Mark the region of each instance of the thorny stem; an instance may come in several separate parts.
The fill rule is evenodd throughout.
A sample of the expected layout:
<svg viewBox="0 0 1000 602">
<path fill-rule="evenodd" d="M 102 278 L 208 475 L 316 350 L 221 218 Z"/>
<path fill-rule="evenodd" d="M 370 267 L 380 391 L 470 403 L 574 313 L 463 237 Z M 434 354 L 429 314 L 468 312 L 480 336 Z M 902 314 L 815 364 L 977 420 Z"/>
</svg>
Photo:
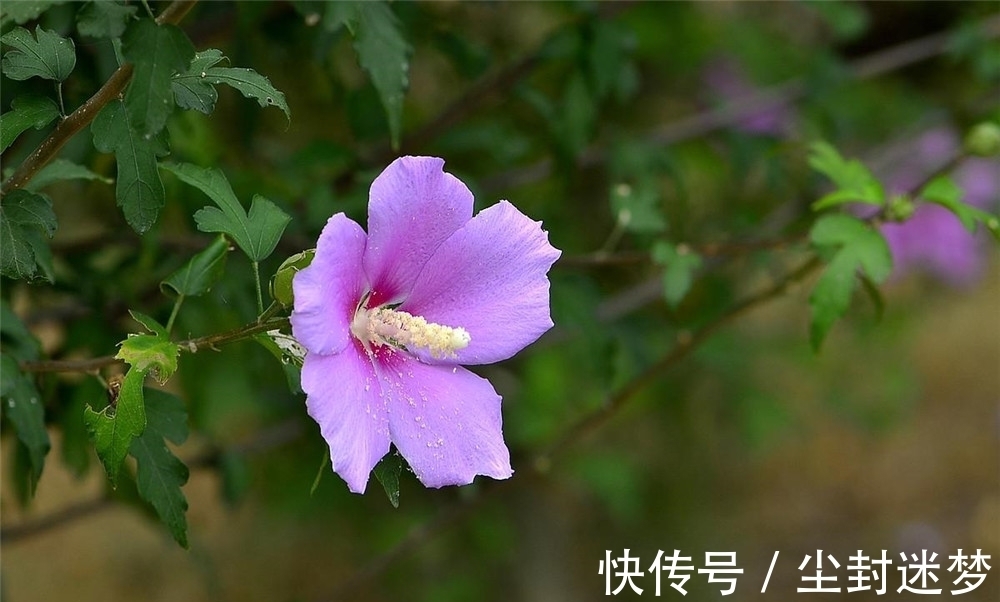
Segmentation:
<svg viewBox="0 0 1000 602">
<path fill-rule="evenodd" d="M 39 170 L 54 159 L 63 146 L 95 118 L 102 108 L 121 94 L 130 80 L 133 72 L 132 64 L 126 63 L 117 69 L 99 90 L 94 95 L 67 117 L 61 120 L 56 127 L 0 187 L 0 196 L 21 188 L 28 183 Z M 158 24 L 177 24 L 197 2 L 197 0 L 175 0 L 156 19 Z"/>
</svg>

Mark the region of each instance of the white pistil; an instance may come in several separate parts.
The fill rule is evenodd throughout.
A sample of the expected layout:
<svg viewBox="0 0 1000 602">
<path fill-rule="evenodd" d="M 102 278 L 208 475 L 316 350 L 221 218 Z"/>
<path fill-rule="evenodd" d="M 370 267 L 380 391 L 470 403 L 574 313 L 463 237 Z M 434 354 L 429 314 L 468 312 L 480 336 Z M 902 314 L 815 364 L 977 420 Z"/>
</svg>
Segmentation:
<svg viewBox="0 0 1000 602">
<path fill-rule="evenodd" d="M 436 359 L 456 357 L 456 352 L 468 346 L 472 337 L 464 328 L 447 326 L 429 322 L 421 316 L 415 316 L 403 311 L 380 307 L 370 310 L 358 308 L 351 326 L 352 334 L 367 346 L 369 342 L 406 349 L 413 348 L 425 349 Z"/>
</svg>

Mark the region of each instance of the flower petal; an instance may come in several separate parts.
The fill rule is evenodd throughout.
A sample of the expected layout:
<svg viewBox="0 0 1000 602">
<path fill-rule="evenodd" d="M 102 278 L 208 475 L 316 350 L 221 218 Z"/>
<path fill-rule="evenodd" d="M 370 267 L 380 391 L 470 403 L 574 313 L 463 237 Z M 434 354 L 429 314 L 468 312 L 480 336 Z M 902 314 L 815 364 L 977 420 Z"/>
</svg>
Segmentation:
<svg viewBox="0 0 1000 602">
<path fill-rule="evenodd" d="M 364 274 L 361 267 L 367 237 L 361 227 L 342 213 L 338 213 L 329 219 L 319 238 L 315 255 L 312 264 L 296 274 L 293 280 L 294 308 L 291 317 L 293 335 L 310 353 L 327 355 L 339 352 L 345 348 L 350 338 L 350 324 L 364 288 Z"/>
<path fill-rule="evenodd" d="M 352 492 L 364 493 L 371 470 L 389 450 L 390 442 L 385 400 L 371 361 L 357 342 L 335 355 L 322 355 L 311 353 L 306 356 L 301 375 L 302 388 L 307 393 L 307 412 L 320 426 L 322 436 L 329 445 L 333 470 L 343 478 Z"/>
<path fill-rule="evenodd" d="M 467 347 L 457 352 L 457 357 L 443 362 L 420 350 L 413 351 L 428 363 L 485 364 L 507 359 L 539 337 L 552 326 L 549 307 L 549 282 L 545 274 L 561 253 L 549 244 L 540 222 L 533 222 L 507 201 L 501 202 L 482 211 L 441 245 L 422 271 L 412 291 L 400 309 L 441 325 L 464 328 L 472 337 Z"/>
<path fill-rule="evenodd" d="M 393 443 L 408 462 L 421 482 L 428 487 L 469 484 L 479 474 L 502 480 L 512 475 L 509 453 L 502 439 L 501 399 L 488 381 L 461 367 L 437 366 L 426 365 L 402 353 L 395 353 L 389 362 L 380 365 L 388 407 L 390 431 Z"/>
<path fill-rule="evenodd" d="M 444 160 L 432 157 L 401 157 L 388 166 L 374 181 L 370 189 L 368 246 L 364 258 L 364 267 L 374 291 L 369 306 L 399 301 L 409 292 L 420 270 L 442 242 L 472 217 L 473 196 L 466 186 L 454 176 L 443 171 Z"/>
</svg>

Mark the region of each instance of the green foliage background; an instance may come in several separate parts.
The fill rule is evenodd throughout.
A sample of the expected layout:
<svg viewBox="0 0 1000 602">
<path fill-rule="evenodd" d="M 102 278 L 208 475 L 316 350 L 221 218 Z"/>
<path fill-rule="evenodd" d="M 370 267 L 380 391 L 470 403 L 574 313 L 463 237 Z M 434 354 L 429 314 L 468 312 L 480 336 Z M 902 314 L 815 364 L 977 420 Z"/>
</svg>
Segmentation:
<svg viewBox="0 0 1000 602">
<path fill-rule="evenodd" d="M 28 184 L 2 196 L 2 376 L 3 416 L 3 597 L 12 600 L 604 600 L 598 561 L 629 547 L 646 570 L 658 550 L 680 549 L 698 562 L 707 551 L 735 551 L 744 573 L 733 600 L 782 599 L 796 594 L 801 558 L 822 548 L 843 562 L 858 550 L 1000 551 L 1000 474 L 997 414 L 1000 397 L 1000 282 L 995 245 L 984 244 L 996 215 L 965 205 L 948 169 L 917 174 L 918 187 L 902 200 L 884 182 L 927 130 L 964 131 L 1000 116 L 1000 16 L 990 3 L 198 2 L 175 28 L 154 23 L 141 2 L 7 2 L 3 4 L 2 168 L 6 180 L 62 120 L 93 96 L 123 62 L 135 63 L 132 86 L 113 100 Z M 400 154 L 436 155 L 475 192 L 478 210 L 504 198 L 544 225 L 563 257 L 551 271 L 554 330 L 513 359 L 480 370 L 504 397 L 504 430 L 516 474 L 508 481 L 426 491 L 405 468 L 399 475 L 397 510 L 373 480 L 365 497 L 352 495 L 324 462 L 326 447 L 306 413 L 295 366 L 269 338 L 191 347 L 181 342 L 252 326 L 270 301 L 268 283 L 285 259 L 312 247 L 327 217 L 342 210 L 363 225 L 370 181 Z M 941 204 L 980 237 L 987 270 L 977 282 L 953 290 L 926 273 L 895 274 L 878 223 L 907 217 L 915 201 Z M 26 369 L 40 360 L 78 361 L 118 354 L 100 376 Z M 761 133 L 746 124 L 763 110 L 778 115 L 779 130 Z M 708 81 L 721 64 L 744 80 L 721 91 Z M 1000 580 L 992 574 L 967 600 L 996 600 Z M 782 552 L 768 595 L 757 594 L 775 550 Z M 687 599 L 719 599 L 697 574 Z M 37 43 L 45 50 L 35 60 L 17 56 Z"/>
</svg>

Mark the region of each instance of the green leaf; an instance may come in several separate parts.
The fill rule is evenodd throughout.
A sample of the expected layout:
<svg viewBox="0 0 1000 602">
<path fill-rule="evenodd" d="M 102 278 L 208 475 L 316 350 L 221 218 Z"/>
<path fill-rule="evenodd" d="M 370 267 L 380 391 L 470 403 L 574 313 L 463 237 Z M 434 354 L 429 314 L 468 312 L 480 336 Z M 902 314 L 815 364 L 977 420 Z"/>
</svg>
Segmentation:
<svg viewBox="0 0 1000 602">
<path fill-rule="evenodd" d="M 179 347 L 160 334 L 130 334 L 126 340 L 121 343 L 121 347 L 116 357 L 125 361 L 136 369 L 144 371 L 151 370 L 151 374 L 162 384 L 166 382 L 176 370 Z"/>
<path fill-rule="evenodd" d="M 927 184 L 918 195 L 928 202 L 937 204 L 952 212 L 970 233 L 974 233 L 978 224 L 982 224 L 996 235 L 998 231 L 997 224 L 997 216 L 961 201 L 964 193 L 950 176 L 939 176 Z"/>
<path fill-rule="evenodd" d="M 686 295 L 690 288 L 694 272 L 702 265 L 702 258 L 683 245 L 676 246 L 660 241 L 652 248 L 652 259 L 664 268 L 662 279 L 665 299 L 672 308 L 676 308 Z"/>
<path fill-rule="evenodd" d="M 0 10 L 0 25 L 5 26 L 11 22 L 22 24 L 37 18 L 45 11 L 52 6 L 66 3 L 65 0 L 19 0 L 15 1 L 4 1 Z"/>
<path fill-rule="evenodd" d="M 169 336 L 166 328 L 153 318 L 140 312 L 133 310 L 129 310 L 129 314 L 134 320 L 145 328 L 154 335 L 166 338 Z"/>
<path fill-rule="evenodd" d="M 315 248 L 292 255 L 281 264 L 272 279 L 270 288 L 272 298 L 287 307 L 294 303 L 292 284 L 295 274 L 312 263 L 315 253 Z"/>
<path fill-rule="evenodd" d="M 80 34 L 86 36 L 94 38 L 118 38 L 122 36 L 130 19 L 134 16 L 137 10 L 137 6 L 127 6 L 115 0 L 95 0 L 86 4 L 79 13 L 77 23 L 77 28 Z"/>
<path fill-rule="evenodd" d="M 0 399 L 3 413 L 11 423 L 16 431 L 19 441 L 27 448 L 30 465 L 28 485 L 28 494 L 32 495 L 43 470 L 45 458 L 50 448 L 50 443 L 45 424 L 44 409 L 40 400 L 40 395 L 32 379 L 21 373 L 17 361 L 5 352 L 0 357 Z"/>
<path fill-rule="evenodd" d="M 72 40 L 64 38 L 37 25 L 34 36 L 26 29 L 19 27 L 0 37 L 0 42 L 12 47 L 2 58 L 2 73 L 13 80 L 24 80 L 35 77 L 59 81 L 65 80 L 73 70 L 76 61 L 75 48 Z"/>
<path fill-rule="evenodd" d="M 0 116 L 0 152 L 5 150 L 25 131 L 30 128 L 39 129 L 47 125 L 59 116 L 59 110 L 54 101 L 45 97 L 37 96 L 25 96 L 16 98 L 12 101 L 12 110 Z"/>
<path fill-rule="evenodd" d="M 3 351 L 20 361 L 37 359 L 41 351 L 41 346 L 39 342 L 5 300 L 0 299 L 0 334 L 3 338 Z"/>
<path fill-rule="evenodd" d="M 613 186 L 610 192 L 610 202 L 612 211 L 621 225 L 627 230 L 635 232 L 648 232 L 653 233 L 662 232 L 666 227 L 666 222 L 660 206 L 660 195 L 655 182 L 651 179 L 643 179 L 634 186 L 626 183 L 621 183 Z"/>
<path fill-rule="evenodd" d="M 369 74 L 386 112 L 393 148 L 398 148 L 402 125 L 402 115 L 404 96 L 409 83 L 409 57 L 413 50 L 402 34 L 399 22 L 387 2 L 329 2 L 324 22 L 329 29 L 335 30 L 344 24 L 354 37 L 354 47 L 360 66 Z"/>
<path fill-rule="evenodd" d="M 209 115 L 214 109 L 218 96 L 216 89 L 208 79 L 206 70 L 226 58 L 221 51 L 214 49 L 209 49 L 196 53 L 187 71 L 176 75 L 172 79 L 172 88 L 177 105 L 185 109 L 193 109 Z"/>
<path fill-rule="evenodd" d="M 826 215 L 817 221 L 810 232 L 811 242 L 822 250 L 835 250 L 833 255 L 810 296 L 810 305 L 812 309 L 812 319 L 810 336 L 813 349 L 818 351 L 826 335 L 834 323 L 848 311 L 860 270 L 875 283 L 882 283 L 892 271 L 892 255 L 882 234 L 861 220 L 842 214 Z"/>
<path fill-rule="evenodd" d="M 259 262 L 271 254 L 291 218 L 271 201 L 259 195 L 254 195 L 249 214 L 247 214 L 233 192 L 223 173 L 217 169 L 208 169 L 189 164 L 163 164 L 162 168 L 173 173 L 183 181 L 199 189 L 216 203 L 218 207 L 205 207 L 194 214 L 198 229 L 204 232 L 219 232 L 228 234 L 253 262 Z"/>
<path fill-rule="evenodd" d="M 123 57 L 134 65 L 133 77 L 124 99 L 126 110 L 131 122 L 130 127 L 144 136 L 154 136 L 162 130 L 174 107 L 174 101 L 171 80 L 174 73 L 186 72 L 195 54 L 193 45 L 181 29 L 172 24 L 158 25 L 151 19 L 142 19 L 130 25 L 122 38 Z"/>
<path fill-rule="evenodd" d="M 399 499 L 400 493 L 399 480 L 403 465 L 401 456 L 397 452 L 392 452 L 383 457 L 381 461 L 373 468 L 373 473 L 377 480 L 381 483 L 391 505 L 395 508 L 399 508 Z"/>
<path fill-rule="evenodd" d="M 145 431 L 131 443 L 128 451 L 136 461 L 136 482 L 139 496 L 151 504 L 176 541 L 184 548 L 188 548 L 186 513 L 188 504 L 181 488 L 187 481 L 189 476 L 188 468 L 170 452 L 165 443 L 165 438 L 179 444 L 187 438 L 187 416 L 182 402 L 174 396 L 149 389 L 147 393 L 147 425 Z"/>
<path fill-rule="evenodd" d="M 813 203 L 812 208 L 817 211 L 849 202 L 859 202 L 881 206 L 886 202 L 884 190 L 881 184 L 862 163 L 856 160 L 845 160 L 834 147 L 824 142 L 816 142 L 811 147 L 809 163 L 814 169 L 825 175 L 834 182 L 839 189 L 828 194 Z"/>
<path fill-rule="evenodd" d="M 30 279 L 36 275 L 37 268 L 41 267 L 47 278 L 52 281 L 51 266 L 46 264 L 52 260 L 45 237 L 51 238 L 56 228 L 56 219 L 51 202 L 46 196 L 19 189 L 6 194 L 0 203 L 0 272 L 5 276 L 17 279 Z"/>
<path fill-rule="evenodd" d="M 84 421 L 99 458 L 104 466 L 113 488 L 117 486 L 118 475 L 125 458 L 134 439 L 143 433 L 146 426 L 146 419 L 143 394 L 144 371 L 132 367 L 125 376 L 111 404 L 100 412 L 96 412 L 88 405 L 84 412 Z"/>
<path fill-rule="evenodd" d="M 30 191 L 36 191 L 56 182 L 67 180 L 84 180 L 99 181 L 110 185 L 115 180 L 100 175 L 83 166 L 62 158 L 53 160 L 36 173 L 24 188 Z"/>
<path fill-rule="evenodd" d="M 219 236 L 205 249 L 194 256 L 183 266 L 172 274 L 161 283 L 161 290 L 172 289 L 178 296 L 197 296 L 209 291 L 211 286 L 220 278 L 224 270 L 226 257 L 230 249 L 229 243 L 224 236 Z"/>
<path fill-rule="evenodd" d="M 285 114 L 286 118 L 290 119 L 290 111 L 283 93 L 274 88 L 269 79 L 248 68 L 212 67 L 205 70 L 205 79 L 214 84 L 225 84 L 241 92 L 244 97 L 256 100 L 261 107 L 275 106 L 281 109 Z"/>
<path fill-rule="evenodd" d="M 167 153 L 167 147 L 161 135 L 147 137 L 136 128 L 121 101 L 113 100 L 96 117 L 91 127 L 95 147 L 102 152 L 114 152 L 116 159 L 117 173 L 116 197 L 118 206 L 122 207 L 126 220 L 135 231 L 142 234 L 154 224 L 164 203 L 164 190 L 157 168 L 157 157 Z"/>
</svg>

